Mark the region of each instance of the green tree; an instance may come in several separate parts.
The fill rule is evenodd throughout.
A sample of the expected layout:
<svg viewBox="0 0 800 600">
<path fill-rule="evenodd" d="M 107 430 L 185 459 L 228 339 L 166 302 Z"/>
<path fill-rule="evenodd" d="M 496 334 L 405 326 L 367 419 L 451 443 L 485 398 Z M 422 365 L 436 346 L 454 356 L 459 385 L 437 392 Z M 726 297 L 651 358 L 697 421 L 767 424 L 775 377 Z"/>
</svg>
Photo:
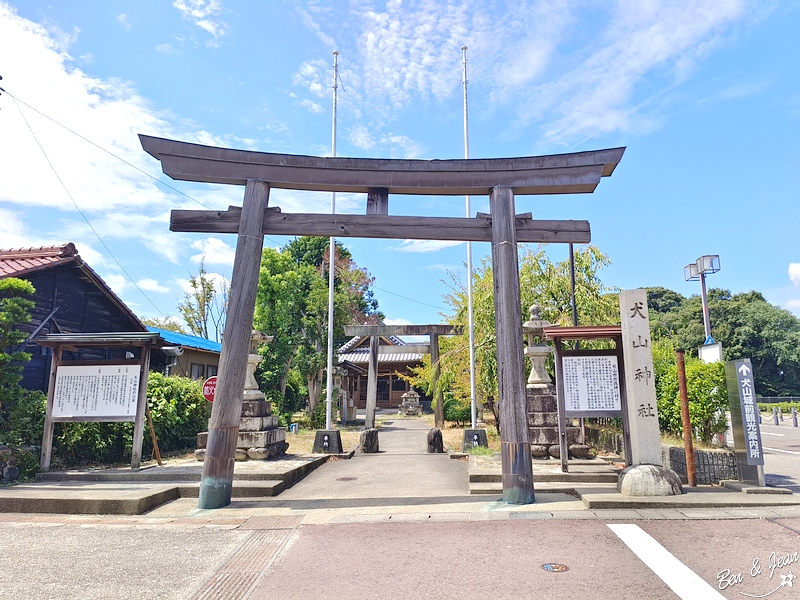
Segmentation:
<svg viewBox="0 0 800 600">
<path fill-rule="evenodd" d="M 544 245 L 536 247 L 521 246 L 519 265 L 523 318 L 527 319 L 527 308 L 538 303 L 543 318 L 557 325 L 572 325 L 570 266 L 569 260 L 554 262 L 547 256 Z M 492 410 L 499 426 L 497 346 L 494 315 L 493 280 L 491 262 L 486 257 L 474 272 L 473 285 L 477 400 Z M 618 291 L 603 284 L 597 273 L 611 261 L 595 247 L 588 246 L 575 250 L 576 300 L 580 325 L 611 324 L 619 322 Z M 464 335 L 442 340 L 440 386 L 454 398 L 466 406 L 470 401 L 468 337 Z M 468 301 L 466 284 L 452 274 L 449 283 L 450 291 L 444 299 L 454 312 L 448 322 L 466 328 L 468 320 Z M 420 369 L 415 369 L 409 381 L 418 388 L 429 390 L 433 371 L 427 356 L 426 361 Z"/>
<path fill-rule="evenodd" d="M 186 335 L 188 333 L 186 330 L 178 321 L 171 317 L 167 316 L 168 317 L 151 317 L 141 318 L 142 323 L 146 326 L 153 327 Z"/>
<path fill-rule="evenodd" d="M 12 277 L 0 279 L 0 408 L 14 400 L 22 392 L 19 383 L 22 378 L 22 364 L 30 359 L 30 354 L 16 349 L 27 338 L 27 334 L 19 330 L 17 326 L 31 321 L 30 312 L 35 306 L 34 302 L 28 298 L 35 292 L 34 287 L 29 281 Z"/>
<path fill-rule="evenodd" d="M 273 341 L 259 350 L 265 358 L 259 368 L 258 375 L 266 390 L 277 390 L 285 399 L 287 392 L 287 384 L 292 371 L 299 373 L 305 381 L 310 411 L 314 409 L 322 392 L 324 372 L 327 362 L 328 276 L 328 238 L 314 238 L 302 237 L 294 240 L 280 250 L 269 248 L 263 250 L 254 322 L 255 327 L 274 336 Z M 344 325 L 381 317 L 369 287 L 372 281 L 367 272 L 357 267 L 350 257 L 350 252 L 337 243 L 334 295 L 334 341 L 344 340 Z"/>
<path fill-rule="evenodd" d="M 218 281 L 207 272 L 204 265 L 204 260 L 200 261 L 198 274 L 189 279 L 189 289 L 184 295 L 184 300 L 178 303 L 178 309 L 192 334 L 219 342 L 224 328 L 229 292 L 229 283 L 223 280 Z"/>
<path fill-rule="evenodd" d="M 761 293 L 753 291 L 733 295 L 727 290 L 713 288 L 707 293 L 713 338 L 722 344 L 725 361 L 748 357 L 753 362 L 756 393 L 763 396 L 800 395 L 800 320 L 789 312 L 768 303 Z M 651 329 L 654 340 L 670 340 L 675 347 L 682 347 L 691 355 L 705 340 L 701 300 L 698 295 L 686 298 L 663 288 L 649 288 L 648 301 L 651 305 Z M 670 298 L 670 302 L 659 302 L 664 298 Z"/>
</svg>

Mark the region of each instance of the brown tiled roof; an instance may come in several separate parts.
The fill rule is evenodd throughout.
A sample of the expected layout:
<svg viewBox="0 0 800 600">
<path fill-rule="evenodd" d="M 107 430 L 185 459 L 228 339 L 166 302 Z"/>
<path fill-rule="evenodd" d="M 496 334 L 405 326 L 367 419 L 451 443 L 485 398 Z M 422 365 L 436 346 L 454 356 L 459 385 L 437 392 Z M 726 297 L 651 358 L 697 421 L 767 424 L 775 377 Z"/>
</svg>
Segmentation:
<svg viewBox="0 0 800 600">
<path fill-rule="evenodd" d="M 0 278 L 23 275 L 35 271 L 80 259 L 74 243 L 68 243 L 60 246 L 47 246 L 32 248 L 24 248 L 0 250 Z"/>
</svg>

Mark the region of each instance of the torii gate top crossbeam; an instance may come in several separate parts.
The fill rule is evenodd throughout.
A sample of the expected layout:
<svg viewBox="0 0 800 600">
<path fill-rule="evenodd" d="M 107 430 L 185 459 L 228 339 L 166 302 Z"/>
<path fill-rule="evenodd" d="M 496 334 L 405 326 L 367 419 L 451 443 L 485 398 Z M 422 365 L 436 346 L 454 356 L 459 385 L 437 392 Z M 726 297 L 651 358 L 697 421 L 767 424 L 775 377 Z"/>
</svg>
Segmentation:
<svg viewBox="0 0 800 600">
<path fill-rule="evenodd" d="M 380 336 L 429 335 L 433 334 L 440 335 L 463 335 L 463 328 L 459 326 L 436 324 L 430 324 L 428 325 L 363 325 L 345 326 L 345 334 L 349 336 Z"/>
<path fill-rule="evenodd" d="M 488 195 L 491 189 L 500 186 L 513 188 L 515 195 L 592 193 L 602 177 L 611 175 L 623 155 L 625 147 L 565 154 L 515 158 L 440 160 L 376 159 L 302 156 L 249 151 L 215 147 L 147 136 L 139 134 L 143 149 L 161 162 L 163 172 L 174 179 L 210 183 L 245 185 L 248 180 L 263 180 L 275 188 L 339 192 L 367 192 L 371 189 L 382 188 L 393 194 L 448 195 Z"/>
</svg>

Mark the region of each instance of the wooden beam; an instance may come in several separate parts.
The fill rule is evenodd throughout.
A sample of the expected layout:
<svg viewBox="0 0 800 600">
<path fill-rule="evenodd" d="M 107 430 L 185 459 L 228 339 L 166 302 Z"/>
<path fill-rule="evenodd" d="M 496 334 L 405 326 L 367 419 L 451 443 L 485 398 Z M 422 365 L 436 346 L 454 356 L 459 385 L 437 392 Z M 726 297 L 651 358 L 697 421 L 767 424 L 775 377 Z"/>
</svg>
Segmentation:
<svg viewBox="0 0 800 600">
<path fill-rule="evenodd" d="M 405 354 L 407 353 L 422 354 L 426 354 L 431 352 L 431 348 L 429 344 L 415 344 L 411 345 L 388 346 L 386 345 L 379 346 L 379 355 Z"/>
<path fill-rule="evenodd" d="M 463 328 L 458 326 L 439 324 L 433 324 L 431 325 L 367 325 L 345 326 L 345 334 L 349 336 L 398 336 L 429 335 L 433 333 L 440 335 L 463 335 Z"/>
<path fill-rule="evenodd" d="M 355 215 L 312 213 L 284 213 L 277 211 L 267 211 L 264 215 L 262 232 L 268 235 L 346 237 L 491 242 L 491 219 L 484 216 L 472 218 L 393 216 L 379 214 Z M 517 241 L 532 243 L 587 243 L 591 241 L 591 229 L 587 220 L 533 220 L 523 215 L 519 215 L 514 219 Z M 170 229 L 177 232 L 226 233 L 238 233 L 241 209 L 224 211 L 192 210 L 172 210 Z"/>
<path fill-rule="evenodd" d="M 375 427 L 375 415 L 377 403 L 377 388 L 378 368 L 379 346 L 379 335 L 372 335 L 370 341 L 368 365 L 369 365 L 368 374 L 367 396 L 365 410 L 365 429 L 370 429 Z"/>
<path fill-rule="evenodd" d="M 370 188 L 368 191 L 366 214 L 388 215 L 388 188 Z"/>
</svg>

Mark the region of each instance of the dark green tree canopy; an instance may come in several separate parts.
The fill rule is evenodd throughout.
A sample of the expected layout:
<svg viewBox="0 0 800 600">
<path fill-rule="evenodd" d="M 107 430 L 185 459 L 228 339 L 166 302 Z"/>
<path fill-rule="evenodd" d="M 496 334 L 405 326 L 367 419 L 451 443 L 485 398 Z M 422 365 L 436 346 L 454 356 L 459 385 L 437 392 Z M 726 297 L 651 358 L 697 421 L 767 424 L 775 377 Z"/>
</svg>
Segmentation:
<svg viewBox="0 0 800 600">
<path fill-rule="evenodd" d="M 754 291 L 732 295 L 729 290 L 713 288 L 708 291 L 709 312 L 713 339 L 722 344 L 725 361 L 749 357 L 754 366 L 756 393 L 763 396 L 800 395 L 800 320 L 790 312 L 768 303 L 762 293 Z M 683 347 L 689 354 L 704 343 L 705 336 L 700 295 L 694 295 L 688 298 L 664 288 L 647 288 L 650 312 L 653 339 L 668 339 L 677 347 Z"/>
</svg>

